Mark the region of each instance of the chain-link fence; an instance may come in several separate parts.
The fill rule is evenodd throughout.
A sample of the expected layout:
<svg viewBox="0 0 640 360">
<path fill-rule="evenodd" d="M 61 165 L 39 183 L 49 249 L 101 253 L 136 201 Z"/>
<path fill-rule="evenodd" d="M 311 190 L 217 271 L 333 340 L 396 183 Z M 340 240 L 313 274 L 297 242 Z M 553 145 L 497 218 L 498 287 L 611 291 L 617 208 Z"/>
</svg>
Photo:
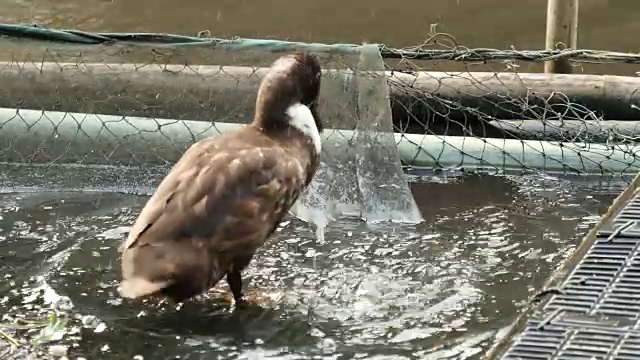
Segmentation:
<svg viewBox="0 0 640 360">
<path fill-rule="evenodd" d="M 595 107 L 599 93 L 571 97 L 556 89 L 566 86 L 550 76 L 540 76 L 539 80 L 516 73 L 433 73 L 421 72 L 416 74 L 392 73 L 389 82 L 396 96 L 392 97 L 393 116 L 396 130 L 405 135 L 406 144 L 399 144 L 403 159 L 406 163 L 438 168 L 483 168 L 489 171 L 522 170 L 617 176 L 638 172 L 638 165 L 635 153 L 640 149 L 635 146 L 639 134 L 634 120 L 636 109 L 632 106 L 633 94 L 607 94 L 621 103 L 611 111 L 628 116 L 626 120 L 604 120 L 602 108 Z M 561 79 L 573 82 L 591 81 L 586 76 L 577 75 L 572 79 L 565 76 Z M 592 87 L 617 86 L 603 82 Z M 431 136 L 413 136 L 414 132 Z"/>
<path fill-rule="evenodd" d="M 590 75 L 581 72 L 584 65 L 629 64 L 629 74 L 633 75 L 640 60 L 640 55 L 595 50 L 529 51 L 482 49 L 468 49 L 456 43 L 454 38 L 446 34 L 435 34 L 422 45 L 405 49 L 382 49 L 388 53 L 388 74 L 395 131 L 404 134 L 407 141 L 399 146 L 401 157 L 406 163 L 438 168 L 459 167 L 497 172 L 509 170 L 555 172 L 570 174 L 591 174 L 629 179 L 638 169 L 636 141 L 639 135 L 636 120 L 640 118 L 638 88 L 640 80 L 635 77 Z M 543 62 L 560 58 L 569 58 L 577 71 L 570 75 L 537 73 Z M 450 59 L 447 71 L 433 71 L 429 69 L 443 70 L 441 59 Z"/>
<path fill-rule="evenodd" d="M 257 88 L 270 63 L 283 53 L 297 48 L 311 50 L 319 59 L 324 70 L 320 111 L 326 122 L 323 168 L 305 201 L 321 201 L 312 194 L 333 194 L 323 204 L 332 214 L 355 212 L 371 220 L 392 218 L 413 221 L 419 218 L 400 165 L 418 168 L 480 170 L 492 172 L 516 171 L 548 171 L 623 177 L 638 172 L 635 120 L 638 116 L 636 87 L 640 82 L 634 78 L 579 75 L 553 75 L 518 73 L 518 61 L 509 61 L 486 49 L 443 48 L 436 40 L 416 48 L 396 50 L 374 45 L 356 46 L 288 43 L 269 40 L 237 40 L 200 43 L 193 38 L 144 34 L 90 34 L 71 32 L 53 34 L 54 43 L 35 40 L 53 36 L 45 30 L 35 28 L 0 39 L 0 161 L 7 164 L 2 173 L 5 185 L 13 187 L 37 185 L 114 187 L 131 191 L 150 190 L 191 143 L 205 137 L 231 131 L 251 120 Z M 513 55 L 521 61 L 541 61 L 569 55 L 581 61 L 604 57 L 601 52 L 581 51 L 566 55 L 549 52 L 538 55 L 522 52 Z M 455 59 L 456 72 L 433 72 L 435 59 Z M 619 53 L 609 59 L 637 63 L 636 57 Z M 14 164 L 38 165 L 38 171 L 18 167 Z M 395 188 L 387 197 L 379 188 Z M 300 210 L 300 217 L 315 216 Z"/>
<path fill-rule="evenodd" d="M 638 62 L 633 56 L 580 50 L 576 53 L 499 51 L 484 49 L 443 48 L 437 41 L 412 49 L 391 49 L 375 45 L 358 46 L 285 43 L 265 40 L 199 41 L 190 38 L 141 34 L 85 34 L 76 32 L 54 33 L 36 30 L 0 38 L 0 191 L 31 187 L 76 188 L 149 193 L 192 142 L 232 131 L 251 120 L 257 88 L 270 63 L 283 53 L 297 48 L 310 50 L 320 59 L 324 72 L 319 111 L 326 123 L 322 157 L 322 166 L 310 190 L 294 210 L 297 215 L 319 225 L 342 213 L 356 214 L 371 220 L 417 221 L 420 217 L 400 165 L 417 168 L 481 170 L 496 173 L 510 171 L 551 171 L 631 178 L 638 170 L 635 124 L 638 80 L 628 77 L 553 76 L 523 72 L 526 64 L 568 55 L 580 61 L 608 58 L 617 61 Z M 48 250 L 53 246 L 47 237 L 69 239 L 44 256 L 54 255 L 50 272 L 59 274 L 63 263 L 66 269 L 85 268 L 88 260 L 95 269 L 85 272 L 70 271 L 51 280 L 77 284 L 69 293 L 86 293 L 85 274 L 94 283 L 96 276 L 102 276 L 98 254 L 105 248 L 102 239 L 116 240 L 122 237 L 120 225 L 130 222 L 103 218 L 102 210 L 86 214 L 81 225 L 67 219 L 59 233 L 29 232 L 21 224 L 32 215 L 29 210 L 11 212 L 6 215 L 6 223 L 17 223 L 12 235 L 16 243 L 40 243 L 24 240 L 39 235 Z M 99 290 L 85 304 L 99 308 L 108 297 Z M 96 240 L 93 223 L 106 221 L 109 229 Z M 35 267 L 29 252 L 20 247 L 25 268 Z M 56 222 L 59 212 L 52 212 L 34 226 Z M 18 301 L 11 312 L 22 312 L 34 305 Z M 89 242 L 68 264 L 70 251 Z M 125 217 L 135 213 L 127 199 Z M 85 211 L 71 199 L 66 206 Z M 86 201 L 109 201 L 99 195 Z M 111 265 L 111 257 L 104 256 L 101 263 Z M 309 295 L 315 298 L 319 288 L 312 288 Z M 113 206 L 126 206 L 115 198 Z M 0 34 L 9 32 L 0 23 Z"/>
<path fill-rule="evenodd" d="M 168 169 L 193 142 L 207 137 L 228 133 L 251 121 L 259 82 L 271 63 L 283 53 L 254 49 L 211 49 L 200 47 L 157 47 L 145 45 L 67 45 L 5 39 L 0 45 L 3 62 L 0 67 L 0 160 L 8 165 L 1 171 L 7 186 L 108 187 L 126 191 L 151 191 Z M 314 51 L 324 70 L 319 109 L 326 126 L 321 167 L 310 189 L 294 209 L 297 216 L 321 225 L 340 214 L 362 216 L 369 221 L 392 220 L 413 222 L 421 220 L 401 167 L 392 127 L 384 65 L 377 46 L 372 45 L 337 51 Z M 378 189 L 394 187 L 394 192 L 384 196 Z M 38 165 L 38 169 L 18 167 L 14 164 Z"/>
</svg>

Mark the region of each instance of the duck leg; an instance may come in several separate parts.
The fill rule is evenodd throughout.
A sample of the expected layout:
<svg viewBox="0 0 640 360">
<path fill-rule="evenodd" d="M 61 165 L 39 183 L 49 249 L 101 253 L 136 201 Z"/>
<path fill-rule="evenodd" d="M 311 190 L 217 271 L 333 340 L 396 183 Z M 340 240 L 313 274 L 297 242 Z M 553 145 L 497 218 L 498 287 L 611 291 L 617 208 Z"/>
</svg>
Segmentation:
<svg viewBox="0 0 640 360">
<path fill-rule="evenodd" d="M 227 273 L 227 282 L 232 293 L 236 304 L 240 303 L 244 301 L 244 296 L 242 288 L 242 282 L 241 271 L 234 267 L 231 271 Z"/>
<path fill-rule="evenodd" d="M 227 274 L 226 279 L 233 296 L 236 303 L 240 303 L 244 302 L 243 283 L 241 273 L 244 268 L 249 264 L 254 254 L 251 254 L 246 256 L 236 257 L 232 263 L 230 269 Z"/>
<path fill-rule="evenodd" d="M 251 260 L 253 256 L 253 255 L 238 258 L 233 262 L 231 267 L 226 276 L 227 282 L 232 293 L 236 304 L 241 305 L 252 304 L 260 306 L 270 302 L 270 298 L 260 294 L 259 291 L 249 291 L 249 294 L 245 296 L 245 292 L 243 290 L 243 283 L 241 273 Z"/>
<path fill-rule="evenodd" d="M 271 299 L 263 294 L 261 294 L 259 290 L 249 291 L 246 297 L 242 287 L 242 280 L 240 272 L 241 271 L 233 270 L 227 274 L 227 281 L 232 292 L 235 304 L 241 306 L 250 304 L 259 306 L 268 305 L 271 301 Z"/>
</svg>

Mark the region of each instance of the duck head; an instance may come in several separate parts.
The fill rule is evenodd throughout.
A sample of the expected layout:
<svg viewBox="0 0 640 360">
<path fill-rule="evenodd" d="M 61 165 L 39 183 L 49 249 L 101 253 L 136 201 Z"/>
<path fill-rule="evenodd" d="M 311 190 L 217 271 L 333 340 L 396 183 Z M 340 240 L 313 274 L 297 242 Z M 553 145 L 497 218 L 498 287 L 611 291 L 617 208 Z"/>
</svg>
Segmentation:
<svg viewBox="0 0 640 360">
<path fill-rule="evenodd" d="M 313 56 L 307 53 L 298 52 L 280 57 L 273 63 L 260 85 L 258 92 L 256 104 L 256 111 L 253 124 L 267 133 L 281 133 L 287 130 L 294 129 L 301 132 L 309 138 L 319 153 L 319 135 L 323 129 L 323 125 L 317 111 L 317 106 L 321 83 L 322 72 L 318 60 Z"/>
</svg>

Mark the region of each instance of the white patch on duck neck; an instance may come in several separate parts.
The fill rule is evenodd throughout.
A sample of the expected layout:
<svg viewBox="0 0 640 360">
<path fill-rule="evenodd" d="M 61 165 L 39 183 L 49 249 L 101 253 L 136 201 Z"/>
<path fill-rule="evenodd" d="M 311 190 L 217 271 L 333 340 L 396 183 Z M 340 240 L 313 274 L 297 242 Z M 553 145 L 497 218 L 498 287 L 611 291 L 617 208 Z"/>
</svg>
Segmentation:
<svg viewBox="0 0 640 360">
<path fill-rule="evenodd" d="M 321 138 L 314 119 L 313 115 L 308 107 L 302 104 L 298 103 L 289 107 L 286 112 L 289 117 L 289 124 L 294 127 L 310 138 L 318 154 L 321 152 Z"/>
</svg>

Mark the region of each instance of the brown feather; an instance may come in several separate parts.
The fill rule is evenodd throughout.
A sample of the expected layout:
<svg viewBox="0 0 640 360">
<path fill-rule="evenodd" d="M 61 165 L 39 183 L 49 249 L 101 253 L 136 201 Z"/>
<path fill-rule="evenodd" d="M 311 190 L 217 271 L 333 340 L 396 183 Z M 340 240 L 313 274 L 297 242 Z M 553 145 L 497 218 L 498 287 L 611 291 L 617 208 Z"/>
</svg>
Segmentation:
<svg viewBox="0 0 640 360">
<path fill-rule="evenodd" d="M 255 252 L 275 230 L 303 189 L 311 182 L 319 163 L 319 155 L 308 136 L 290 126 L 286 108 L 299 102 L 309 108 L 318 130 L 322 132 L 322 124 L 316 112 L 321 73 L 317 60 L 307 54 L 297 53 L 278 59 L 259 87 L 255 116 L 252 124 L 236 132 L 200 141 L 191 146 L 163 180 L 140 213 L 121 249 L 122 255 L 122 296 L 137 299 L 159 296 L 168 297 L 170 301 L 177 302 L 201 293 L 212 287 L 226 275 L 234 277 L 229 283 L 235 298 L 241 298 L 241 278 L 239 273 L 251 260 Z"/>
<path fill-rule="evenodd" d="M 299 190 L 307 180 L 308 169 L 312 163 L 310 156 L 295 156 L 278 142 L 267 137 L 252 127 L 247 127 L 239 132 L 218 138 L 206 140 L 191 147 L 167 175 L 141 212 L 124 245 L 122 261 L 123 281 L 122 296 L 136 298 L 158 292 L 177 300 L 194 295 L 211 287 L 225 275 L 234 258 L 252 255 L 275 229 L 286 213 L 299 194 Z M 181 286 L 179 294 L 167 291 L 168 287 L 179 282 L 189 284 Z M 209 276 L 198 276 L 194 274 L 206 274 Z"/>
</svg>

